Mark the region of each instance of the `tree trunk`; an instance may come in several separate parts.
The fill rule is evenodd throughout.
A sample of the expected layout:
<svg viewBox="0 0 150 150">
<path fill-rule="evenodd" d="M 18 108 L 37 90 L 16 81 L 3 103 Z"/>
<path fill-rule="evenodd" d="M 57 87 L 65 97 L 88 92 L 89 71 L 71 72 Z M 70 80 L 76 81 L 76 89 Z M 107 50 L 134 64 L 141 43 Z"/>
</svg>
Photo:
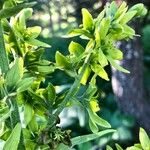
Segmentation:
<svg viewBox="0 0 150 150">
<path fill-rule="evenodd" d="M 150 106 L 149 102 L 145 99 L 144 89 L 143 82 L 143 53 L 141 45 L 140 37 L 134 37 L 134 39 L 127 41 L 117 42 L 118 46 L 122 51 L 123 49 L 124 57 L 123 61 L 119 62 L 122 66 L 126 68 L 131 72 L 130 74 L 126 74 L 115 70 L 116 69 L 112 69 L 112 85 L 115 96 L 119 107 L 124 113 L 132 115 L 135 117 L 138 124 L 139 125 L 144 128 L 150 133 Z M 136 33 L 140 33 L 139 32 L 141 28 L 139 22 L 135 22 L 132 24 L 134 28 L 135 26 Z"/>
</svg>

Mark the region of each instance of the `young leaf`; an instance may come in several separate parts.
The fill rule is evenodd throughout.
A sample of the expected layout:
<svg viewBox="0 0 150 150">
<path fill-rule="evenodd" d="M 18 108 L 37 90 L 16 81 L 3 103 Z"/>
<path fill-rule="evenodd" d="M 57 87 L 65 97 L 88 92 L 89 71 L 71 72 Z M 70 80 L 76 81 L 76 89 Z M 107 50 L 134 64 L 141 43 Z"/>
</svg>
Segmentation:
<svg viewBox="0 0 150 150">
<path fill-rule="evenodd" d="M 56 98 L 56 92 L 54 87 L 50 82 L 48 86 L 43 92 L 43 95 L 46 100 L 49 101 L 52 106 Z"/>
<path fill-rule="evenodd" d="M 109 146 L 107 144 L 106 149 L 107 150 L 114 150 Z"/>
<path fill-rule="evenodd" d="M 108 81 L 109 81 L 109 80 L 108 76 L 106 72 L 100 65 L 96 64 L 92 64 L 91 67 L 91 68 L 93 71 L 94 72 L 102 78 Z"/>
<path fill-rule="evenodd" d="M 92 16 L 88 11 L 87 9 L 83 8 L 82 10 L 83 24 L 83 28 L 87 30 L 92 31 L 93 29 L 93 20 Z"/>
<path fill-rule="evenodd" d="M 14 128 L 6 142 L 4 146 L 3 150 L 11 150 L 13 147 L 13 150 L 17 150 L 18 149 L 18 145 L 20 140 L 21 130 L 21 124 L 19 123 L 17 124 L 16 124 L 15 128 Z"/>
<path fill-rule="evenodd" d="M 125 150 L 141 150 L 143 149 L 133 146 L 129 147 Z"/>
<path fill-rule="evenodd" d="M 135 15 L 137 12 L 135 11 L 129 11 L 129 13 L 128 11 L 120 21 L 120 24 L 125 24 L 129 22 Z"/>
<path fill-rule="evenodd" d="M 111 128 L 111 125 L 105 120 L 101 118 L 94 112 L 89 108 L 87 110 L 90 118 L 91 120 L 100 126 L 107 128 Z"/>
<path fill-rule="evenodd" d="M 106 129 L 108 130 L 100 131 L 100 132 L 87 135 L 79 136 L 71 139 L 72 145 L 73 146 L 77 145 L 90 141 L 98 138 L 107 134 L 109 134 L 115 132 L 115 130 L 111 129 Z"/>
<path fill-rule="evenodd" d="M 32 118 L 34 114 L 33 107 L 29 104 L 25 104 L 24 109 L 24 115 L 25 125 L 27 126 L 32 119 Z"/>
<path fill-rule="evenodd" d="M 107 58 L 111 65 L 118 70 L 125 73 L 130 73 L 130 72 L 119 65 L 110 57 L 108 55 Z"/>
<path fill-rule="evenodd" d="M 140 128 L 139 137 L 139 139 L 143 149 L 146 150 L 150 150 L 150 140 L 147 134 L 143 128 Z"/>
<path fill-rule="evenodd" d="M 9 69 L 6 75 L 6 82 L 7 86 L 11 88 L 15 86 L 20 79 L 22 78 L 23 74 L 23 59 L 21 58 L 17 58 L 15 62 L 15 63 L 10 70 Z"/>
<path fill-rule="evenodd" d="M 107 52 L 109 56 L 116 60 L 122 60 L 123 58 L 123 54 L 120 50 L 116 48 L 111 48 L 113 49 L 108 49 Z"/>
<path fill-rule="evenodd" d="M 106 36 L 110 27 L 110 23 L 111 23 L 109 18 L 103 18 L 100 24 L 100 29 L 99 33 L 101 41 L 102 39 L 103 41 Z"/>
<path fill-rule="evenodd" d="M 32 16 L 33 10 L 32 8 L 28 8 L 21 10 L 21 12 L 19 14 L 19 27 L 23 29 L 26 29 L 26 19 L 30 18 Z"/>
<path fill-rule="evenodd" d="M 50 45 L 36 39 L 31 38 L 25 41 L 30 45 L 41 47 L 43 47 L 50 48 L 51 46 Z"/>
<path fill-rule="evenodd" d="M 89 117 L 89 126 L 91 130 L 93 133 L 97 133 L 98 132 L 98 128 L 96 124 L 95 125 L 95 121 L 94 123 Z"/>
<path fill-rule="evenodd" d="M 137 13 L 136 12 L 136 17 L 145 16 L 147 13 L 147 9 L 145 8 L 143 3 L 138 3 L 140 4 L 137 4 L 133 6 L 128 10 L 131 11 L 136 11 Z"/>
<path fill-rule="evenodd" d="M 70 64 L 66 57 L 58 51 L 57 50 L 55 57 L 56 63 L 59 67 L 68 69 L 69 67 L 70 69 Z"/>
<path fill-rule="evenodd" d="M 83 35 L 89 38 L 93 38 L 92 34 L 90 34 L 90 32 L 84 29 L 74 29 L 70 31 L 67 36 L 63 36 L 65 37 L 69 38 L 67 37 L 72 37 L 76 36 Z"/>
<path fill-rule="evenodd" d="M 98 54 L 98 60 L 102 67 L 106 67 L 104 66 L 108 65 L 108 62 L 106 57 L 101 49 L 99 49 Z"/>
<path fill-rule="evenodd" d="M 119 144 L 115 144 L 115 145 L 117 149 L 118 150 L 123 150 L 123 149 Z"/>
<path fill-rule="evenodd" d="M 87 67 L 80 82 L 81 83 L 84 85 L 86 84 L 89 76 L 90 76 L 91 70 L 89 67 Z"/>
<path fill-rule="evenodd" d="M 35 27 L 28 27 L 26 31 L 28 31 L 26 32 L 30 35 L 31 39 L 32 37 L 33 39 L 38 37 L 41 32 L 41 27 L 37 26 L 33 26 Z"/>
<path fill-rule="evenodd" d="M 78 57 L 85 51 L 83 47 L 78 43 L 72 41 L 69 46 L 69 50 L 70 54 L 72 54 Z"/>
<path fill-rule="evenodd" d="M 32 84 L 34 80 L 34 78 L 32 77 L 28 77 L 30 78 L 25 78 L 18 82 L 16 88 L 17 88 L 17 92 L 22 92 L 28 89 Z"/>
</svg>

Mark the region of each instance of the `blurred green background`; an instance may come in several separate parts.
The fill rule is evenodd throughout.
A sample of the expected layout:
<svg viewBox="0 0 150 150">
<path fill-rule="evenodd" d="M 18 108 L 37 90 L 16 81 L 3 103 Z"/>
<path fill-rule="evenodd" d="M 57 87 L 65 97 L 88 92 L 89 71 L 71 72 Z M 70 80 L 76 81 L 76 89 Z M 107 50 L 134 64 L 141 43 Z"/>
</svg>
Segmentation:
<svg viewBox="0 0 150 150">
<path fill-rule="evenodd" d="M 34 8 L 34 14 L 31 20 L 28 22 L 29 26 L 38 25 L 42 26 L 43 30 L 40 37 L 42 41 L 44 41 L 52 46 L 52 48 L 47 49 L 44 57 L 51 61 L 54 61 L 55 53 L 58 49 L 63 54 L 68 54 L 68 46 L 71 41 L 76 41 L 83 45 L 86 45 L 86 41 L 79 39 L 78 37 L 69 39 L 63 37 L 69 30 L 78 26 L 81 22 L 82 18 L 81 14 L 81 10 L 83 7 L 89 10 L 93 16 L 97 16 L 97 14 L 101 11 L 108 0 L 37 0 L 38 4 Z M 116 133 L 111 136 L 103 137 L 94 141 L 86 143 L 75 148 L 81 150 L 99 150 L 104 149 L 105 145 L 108 144 L 113 146 L 115 143 L 119 143 L 124 147 L 128 146 L 137 141 L 138 137 L 138 133 L 136 129 L 136 125 L 134 116 L 129 115 L 122 113 L 117 104 L 113 92 L 111 82 L 107 82 L 101 79 L 98 79 L 98 84 L 100 99 L 99 98 L 100 111 L 97 113 L 104 118 L 109 121 L 113 128 L 117 129 L 119 133 Z M 64 128 L 68 128 L 72 130 L 72 134 L 73 136 L 86 134 L 90 132 L 86 118 L 88 117 L 81 108 L 71 108 L 65 109 L 61 116 L 61 123 L 60 125 Z M 150 97 L 150 35 L 150 16 L 148 13 L 147 16 L 140 21 L 142 25 L 141 32 L 141 43 L 143 49 L 144 79 L 144 91 L 146 91 L 146 96 L 148 100 Z M 46 83 L 51 82 L 57 87 L 57 91 L 60 92 L 71 86 L 73 79 L 66 74 L 60 71 L 56 71 L 53 75 L 53 78 L 49 77 L 46 81 Z M 111 77 L 111 69 L 112 68 L 108 67 L 109 76 Z M 140 2 L 144 1 L 137 1 L 135 0 L 134 3 Z M 145 1 L 144 2 L 147 5 Z"/>
</svg>

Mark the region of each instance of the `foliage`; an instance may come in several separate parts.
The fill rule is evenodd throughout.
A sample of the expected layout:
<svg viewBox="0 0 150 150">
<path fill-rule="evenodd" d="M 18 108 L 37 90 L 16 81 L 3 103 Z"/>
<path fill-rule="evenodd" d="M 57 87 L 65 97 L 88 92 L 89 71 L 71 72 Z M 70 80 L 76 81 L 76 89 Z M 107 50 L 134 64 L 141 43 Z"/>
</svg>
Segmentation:
<svg viewBox="0 0 150 150">
<path fill-rule="evenodd" d="M 147 134 L 143 128 L 140 128 L 139 135 L 139 137 L 140 143 L 134 144 L 134 146 L 129 147 L 125 150 L 149 150 L 150 148 L 150 140 Z M 116 146 L 117 150 L 122 150 L 124 149 L 120 147 L 122 146 L 119 146 L 117 143 Z M 109 146 L 107 146 L 106 150 L 114 150 Z"/>
<path fill-rule="evenodd" d="M 122 52 L 115 47 L 115 42 L 118 40 L 133 38 L 135 34 L 134 30 L 126 24 L 134 17 L 138 17 L 145 14 L 146 10 L 141 3 L 129 9 L 124 1 L 119 7 L 113 2 L 105 7 L 105 9 L 99 14 L 97 18 L 93 18 L 91 14 L 84 8 L 82 9 L 83 23 L 80 28 L 72 30 L 68 35 L 69 37 L 76 36 L 80 36 L 88 41 L 86 47 L 84 47 L 78 43 L 72 41 L 69 46 L 69 54 L 65 56 L 58 51 L 56 52 L 55 59 L 56 63 L 48 61 L 42 57 L 44 50 L 51 46 L 37 39 L 42 29 L 39 26 L 27 27 L 26 21 L 31 17 L 33 12 L 32 7 L 36 3 L 23 3 L 23 0 L 3 1 L 2 9 L 0 11 L 0 53 L 1 57 L 0 64 L 1 70 L 0 79 L 0 122 L 1 130 L 0 134 L 1 140 L 5 142 L 3 149 L 8 150 L 12 147 L 15 149 L 57 149 L 61 143 L 69 146 L 73 146 L 102 136 L 114 132 L 114 129 L 106 129 L 112 127 L 108 122 L 97 115 L 96 113 L 99 109 L 97 101 L 98 95 L 97 93 L 96 78 L 98 76 L 108 81 L 109 78 L 105 69 L 108 64 L 123 72 L 128 73 L 130 72 L 117 64 L 116 60 L 122 60 L 123 56 Z M 89 114 L 89 126 L 93 134 L 86 135 L 79 137 L 71 138 L 70 130 L 64 130 L 57 126 L 60 122 L 59 115 L 63 110 L 64 108 L 76 105 L 82 108 Z M 45 82 L 45 78 L 51 76 L 57 69 L 62 70 L 74 79 L 73 85 L 68 89 L 62 93 L 57 93 L 54 85 L 50 83 L 44 89 L 41 85 Z M 85 89 L 81 94 L 81 87 L 84 85 Z M 100 127 L 105 131 L 99 131 Z M 142 146 L 145 145 L 142 141 Z"/>
</svg>

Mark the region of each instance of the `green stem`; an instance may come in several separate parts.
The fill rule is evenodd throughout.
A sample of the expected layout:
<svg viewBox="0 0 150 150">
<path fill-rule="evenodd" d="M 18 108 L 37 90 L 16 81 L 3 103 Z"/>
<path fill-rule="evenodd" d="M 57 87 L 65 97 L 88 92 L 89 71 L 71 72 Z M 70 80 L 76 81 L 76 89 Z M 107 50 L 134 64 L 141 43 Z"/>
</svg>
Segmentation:
<svg viewBox="0 0 150 150">
<path fill-rule="evenodd" d="M 2 72 L 2 73 L 6 73 L 7 72 L 9 68 L 9 64 L 8 57 L 6 53 L 5 47 L 3 34 L 3 30 L 1 20 L 0 21 L 0 57 L 1 55 L 0 61 L 0 65 Z"/>
<path fill-rule="evenodd" d="M 53 118 L 54 117 L 53 119 L 52 117 L 52 122 L 51 126 L 53 126 L 55 124 L 55 120 L 57 117 L 62 111 L 63 110 L 70 99 L 70 98 L 74 96 L 78 90 L 80 83 L 80 82 L 87 67 L 89 65 L 91 53 L 89 53 L 86 58 L 81 71 L 80 73 L 75 80 L 71 88 L 67 94 L 65 98 L 61 104 L 59 106 L 54 114 Z"/>
<path fill-rule="evenodd" d="M 0 62 L 0 66 L 2 73 L 7 73 L 7 72 L 9 69 L 9 62 L 5 47 L 3 32 L 3 29 L 1 19 L 0 21 L 0 55 L 1 57 Z M 12 110 L 10 118 L 11 120 L 11 128 L 13 129 L 16 125 L 18 122 L 22 122 L 20 120 L 20 116 L 19 114 L 17 102 L 15 98 L 9 98 L 9 101 L 8 99 L 7 103 L 10 108 L 12 106 L 13 108 L 13 112 Z M 24 143 L 23 134 L 21 134 L 20 142 L 19 144 L 19 148 L 21 148 L 22 150 L 26 149 L 24 147 L 23 141 Z M 5 96 L 8 96 L 8 93 L 6 87 L 4 88 L 5 94 Z"/>
</svg>

